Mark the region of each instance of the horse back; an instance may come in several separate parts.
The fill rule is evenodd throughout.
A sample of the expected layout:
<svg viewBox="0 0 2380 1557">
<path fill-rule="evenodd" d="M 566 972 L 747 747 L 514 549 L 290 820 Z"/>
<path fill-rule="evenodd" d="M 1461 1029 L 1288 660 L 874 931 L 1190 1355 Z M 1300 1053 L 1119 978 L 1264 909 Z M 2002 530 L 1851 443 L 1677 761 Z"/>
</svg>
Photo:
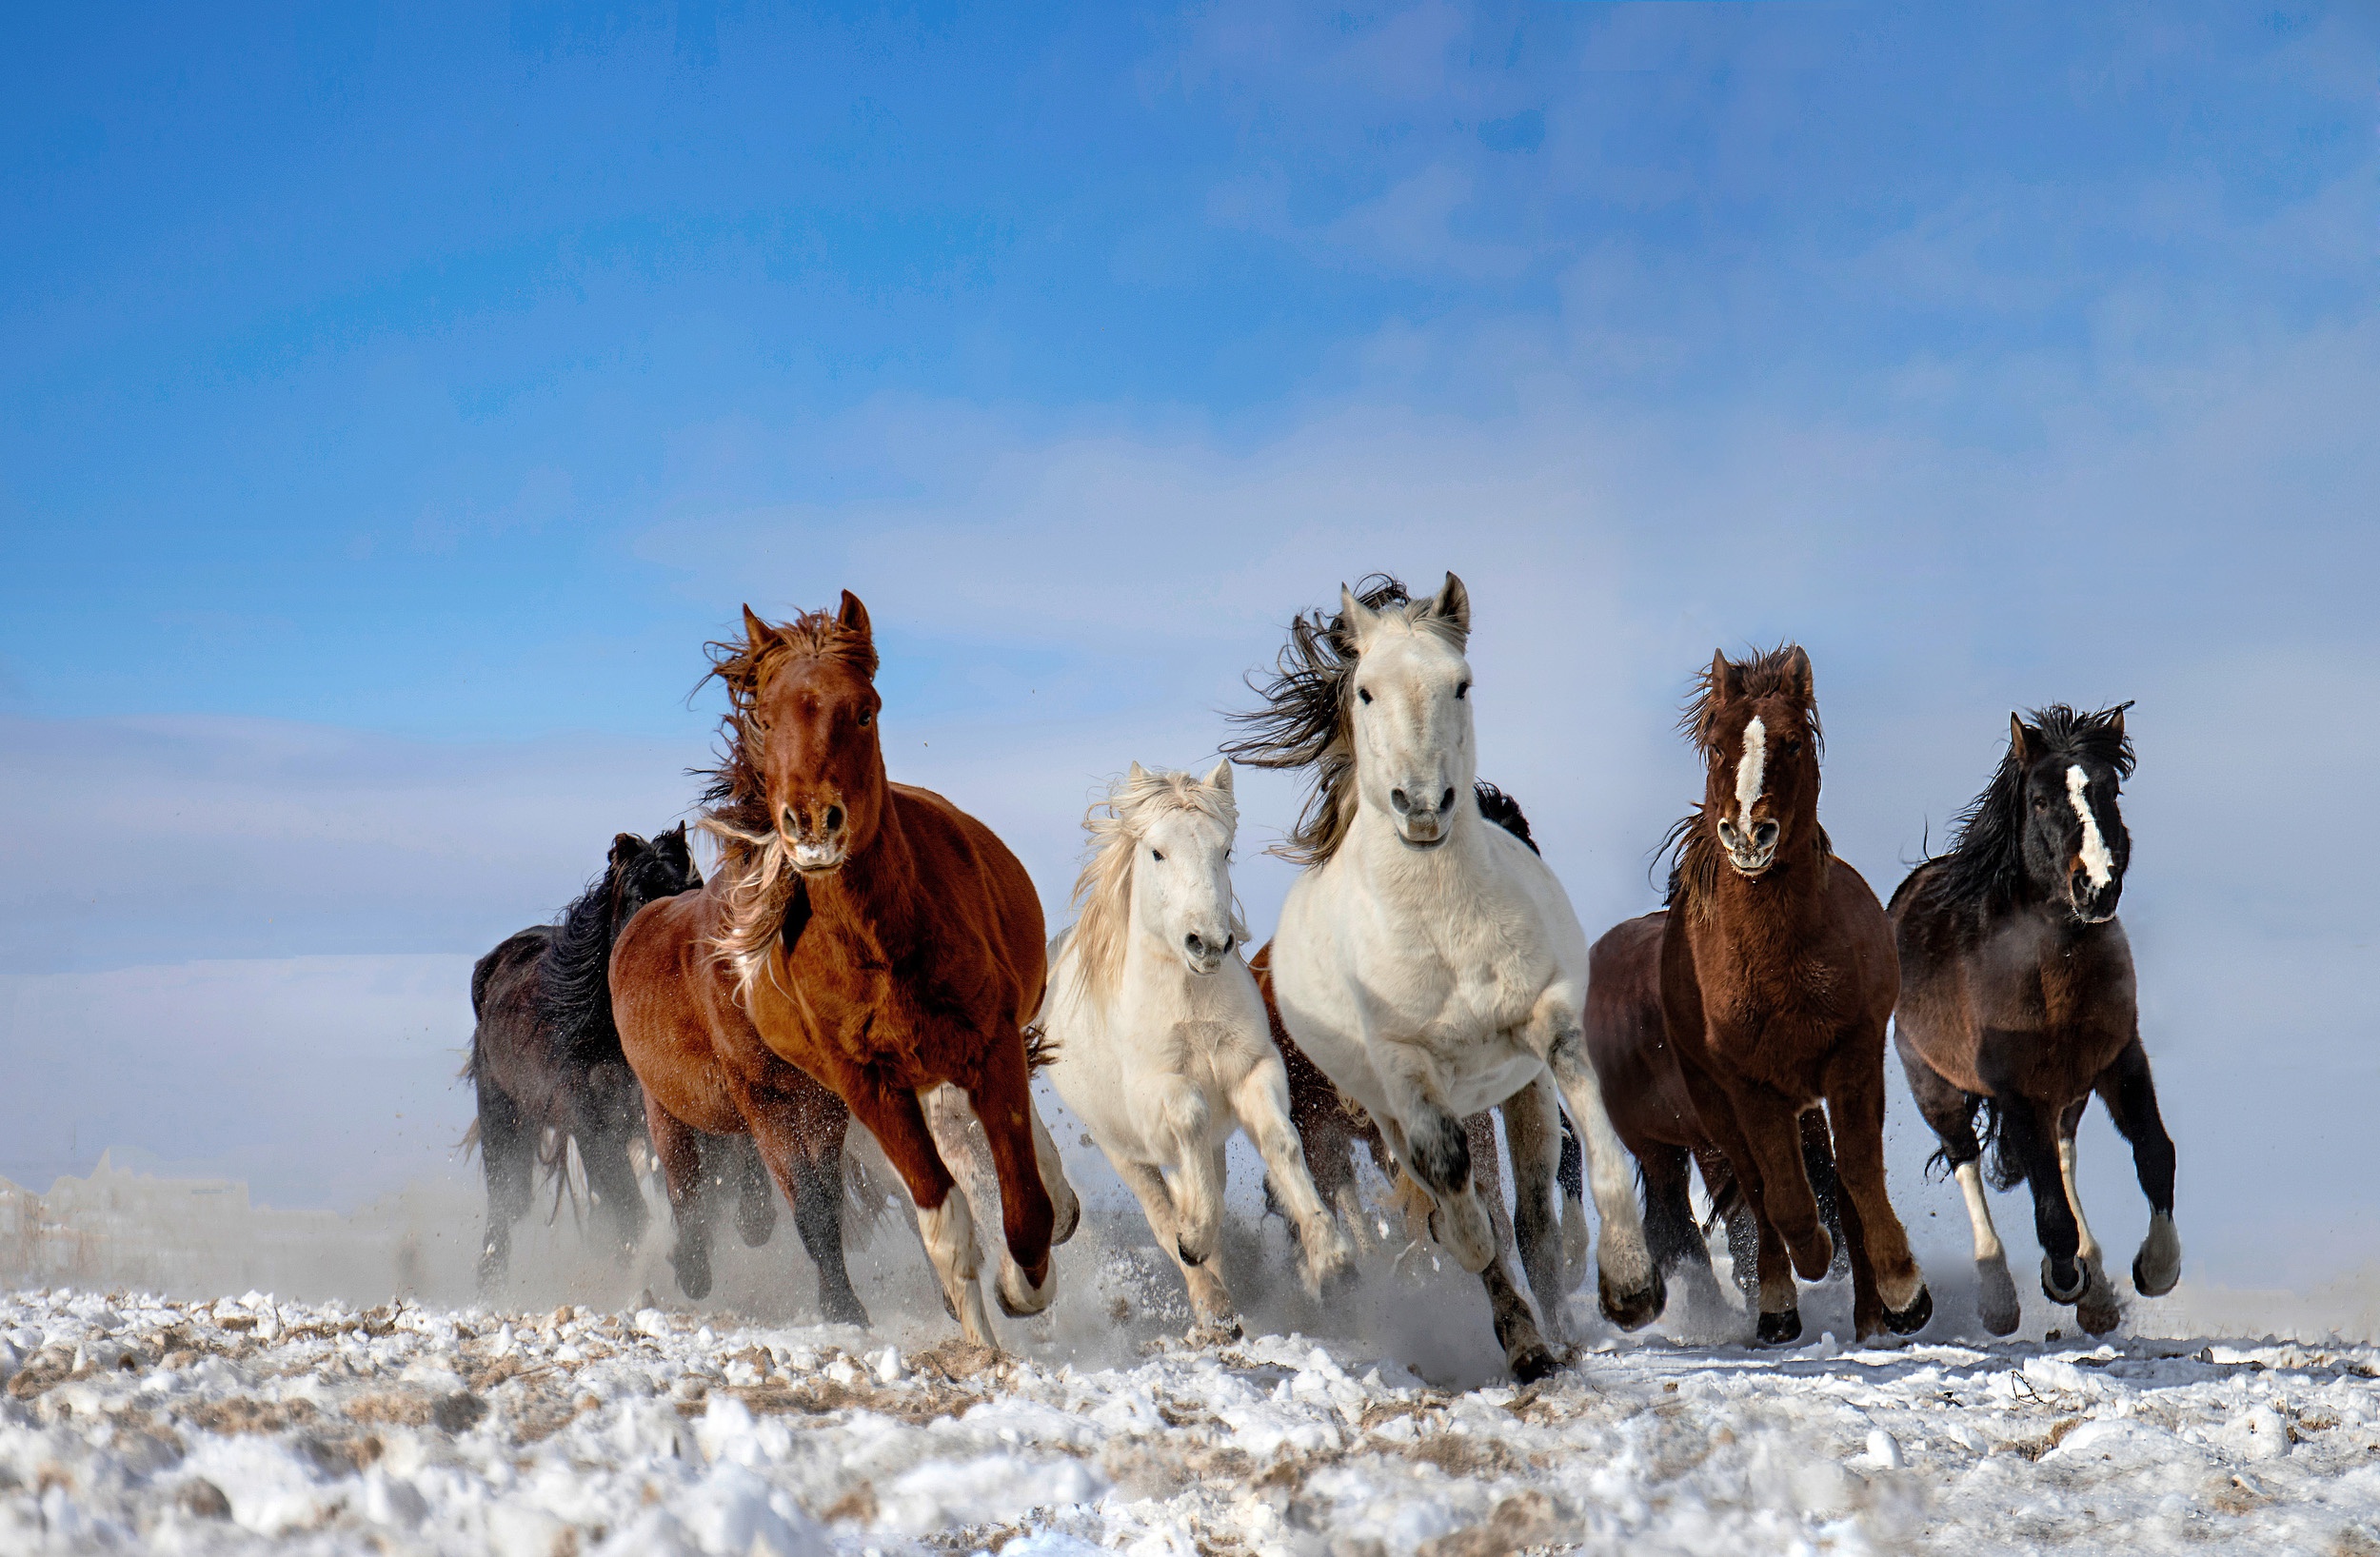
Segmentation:
<svg viewBox="0 0 2380 1557">
<path fill-rule="evenodd" d="M 1584 1015 L 1585 1041 L 1615 1127 L 1633 1153 L 1654 1143 L 1693 1148 L 1707 1139 L 1666 1034 L 1662 999 L 1662 950 L 1668 916 L 1664 910 L 1621 922 L 1595 942 L 1589 953 L 1589 978 Z"/>
<path fill-rule="evenodd" d="M 491 1086 L 523 1106 L 535 1107 L 552 1087 L 551 1035 L 542 1019 L 540 966 L 553 935 L 549 926 L 535 926 L 515 933 L 476 961 L 470 990 L 476 1020 L 468 1073 L 480 1087 Z"/>
<path fill-rule="evenodd" d="M 723 1066 L 717 1035 L 723 1022 L 748 1023 L 735 1005 L 726 972 L 709 955 L 709 941 L 724 922 L 719 879 L 702 888 L 648 903 L 633 916 L 615 940 L 608 974 L 614 1017 L 626 1061 L 646 1092 L 672 1118 L 713 1134 L 743 1133 L 746 1127 Z"/>
</svg>

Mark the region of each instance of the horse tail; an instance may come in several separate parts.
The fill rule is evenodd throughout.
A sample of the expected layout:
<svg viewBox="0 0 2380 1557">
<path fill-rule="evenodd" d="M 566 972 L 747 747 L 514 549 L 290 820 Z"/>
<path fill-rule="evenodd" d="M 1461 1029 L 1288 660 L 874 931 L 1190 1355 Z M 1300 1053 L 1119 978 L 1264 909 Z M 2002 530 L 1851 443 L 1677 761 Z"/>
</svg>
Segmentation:
<svg viewBox="0 0 2380 1557">
<path fill-rule="evenodd" d="M 1714 1231 L 1732 1220 L 1735 1212 L 1746 1207 L 1746 1199 L 1739 1181 L 1731 1170 L 1714 1183 L 1709 1173 L 1705 1173 L 1705 1187 L 1710 1196 L 1711 1208 L 1700 1228 L 1701 1235 L 1707 1240 Z M 1639 1179 L 1641 1187 L 1643 1173 L 1639 1166 Z M 1701 1163 L 1707 1169 L 1711 1164 Z"/>
<path fill-rule="evenodd" d="M 1517 801 L 1496 786 L 1484 780 L 1477 780 L 1475 784 L 1475 796 L 1482 817 L 1506 830 L 1530 848 L 1533 853 L 1542 854 L 1533 838 L 1530 826 Z"/>
<path fill-rule="evenodd" d="M 2023 1165 L 2015 1160 L 2005 1132 L 2005 1113 L 1998 1099 L 1989 1096 L 1973 1098 L 1969 1120 L 1979 1149 L 1979 1158 L 1986 1161 L 1985 1177 L 1993 1190 L 2005 1192 L 2024 1182 L 2028 1176 Z M 1926 1176 L 1936 1182 L 1950 1176 L 1956 1167 L 1949 1157 L 1947 1146 L 1938 1147 L 1927 1160 Z"/>
</svg>

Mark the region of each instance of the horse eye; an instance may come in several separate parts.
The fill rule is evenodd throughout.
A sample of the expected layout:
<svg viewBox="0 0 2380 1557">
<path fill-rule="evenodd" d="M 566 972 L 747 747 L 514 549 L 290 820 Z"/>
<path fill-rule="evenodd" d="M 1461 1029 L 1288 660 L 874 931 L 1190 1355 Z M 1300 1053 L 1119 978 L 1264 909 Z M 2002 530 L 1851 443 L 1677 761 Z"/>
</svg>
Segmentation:
<svg viewBox="0 0 2380 1557">
<path fill-rule="evenodd" d="M 1455 691 L 1455 697 L 1458 700 L 1464 699 L 1471 688 L 1472 684 L 1468 680 L 1458 683 Z"/>
<path fill-rule="evenodd" d="M 1152 849 L 1151 853 L 1153 861 L 1162 861 L 1165 857 L 1161 851 Z"/>
<path fill-rule="evenodd" d="M 859 727 L 865 728 L 872 724 L 873 719 L 873 710 L 863 710 L 858 717 L 857 723 Z"/>
<path fill-rule="evenodd" d="M 1368 690 L 1359 687 L 1358 692 L 1359 699 L 1361 703 L 1368 705 L 1374 700 L 1372 695 Z"/>
</svg>

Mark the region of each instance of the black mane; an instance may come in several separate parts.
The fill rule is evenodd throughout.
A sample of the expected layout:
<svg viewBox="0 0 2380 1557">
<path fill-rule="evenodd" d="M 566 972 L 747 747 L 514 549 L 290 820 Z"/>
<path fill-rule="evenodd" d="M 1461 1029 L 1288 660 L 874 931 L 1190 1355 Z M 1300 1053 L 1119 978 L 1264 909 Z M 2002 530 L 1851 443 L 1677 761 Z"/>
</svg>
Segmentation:
<svg viewBox="0 0 2380 1557">
<path fill-rule="evenodd" d="M 1930 891 L 1943 900 L 1991 916 L 2007 912 L 2022 900 L 2030 884 L 2023 856 L 2027 767 L 2043 759 L 2096 761 L 2112 769 L 2120 779 L 2131 778 L 2136 758 L 2120 718 L 2130 702 L 2094 713 L 2082 713 L 2061 703 L 2033 710 L 2026 723 L 2027 762 L 2020 765 L 2013 751 L 2006 753 L 1988 786 L 1958 818 L 1951 843 L 1942 855 L 1928 857 L 1894 894 L 1894 906 L 1923 875 L 1931 877 Z"/>
<path fill-rule="evenodd" d="M 683 825 L 650 841 L 625 835 L 616 841 L 605 870 L 559 916 L 541 960 L 538 1003 L 540 1016 L 555 1035 L 557 1050 L 591 1063 L 620 1055 L 622 1043 L 613 1017 L 608 978 L 609 954 L 626 916 L 621 912 L 631 883 L 645 888 L 645 900 L 700 886 L 703 879 L 687 853 Z"/>
<path fill-rule="evenodd" d="M 1343 837 L 1354 811 L 1355 755 L 1349 734 L 1348 688 L 1359 656 L 1341 612 L 1326 616 L 1319 610 L 1295 617 L 1271 679 L 1260 683 L 1253 673 L 1247 681 L 1265 706 L 1226 717 L 1251 733 L 1221 747 L 1221 755 L 1245 765 L 1273 769 L 1314 768 L 1314 778 L 1293 832 L 1275 852 L 1304 865 L 1326 859 Z M 1374 611 L 1411 606 L 1413 599 L 1403 582 L 1381 573 L 1366 577 L 1354 591 L 1360 603 Z"/>
<path fill-rule="evenodd" d="M 1541 855 L 1541 851 L 1534 839 L 1529 824 L 1517 800 L 1485 779 L 1475 782 L 1476 798 L 1483 818 L 1503 828 L 1530 848 L 1533 853 Z"/>
</svg>

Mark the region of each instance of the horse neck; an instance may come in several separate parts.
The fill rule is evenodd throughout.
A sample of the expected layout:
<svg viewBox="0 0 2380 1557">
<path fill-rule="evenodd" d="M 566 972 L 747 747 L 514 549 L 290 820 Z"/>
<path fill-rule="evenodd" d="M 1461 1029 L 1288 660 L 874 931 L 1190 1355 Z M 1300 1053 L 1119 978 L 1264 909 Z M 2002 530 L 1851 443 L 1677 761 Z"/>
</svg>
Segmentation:
<svg viewBox="0 0 2380 1557">
<path fill-rule="evenodd" d="M 899 797 L 888 790 L 879 824 L 867 846 L 849 857 L 839 870 L 808 887 L 814 923 L 822 920 L 826 929 L 856 933 L 891 952 L 906 947 L 919 936 L 922 885 L 918 870 L 916 849 L 902 825 Z"/>
</svg>

